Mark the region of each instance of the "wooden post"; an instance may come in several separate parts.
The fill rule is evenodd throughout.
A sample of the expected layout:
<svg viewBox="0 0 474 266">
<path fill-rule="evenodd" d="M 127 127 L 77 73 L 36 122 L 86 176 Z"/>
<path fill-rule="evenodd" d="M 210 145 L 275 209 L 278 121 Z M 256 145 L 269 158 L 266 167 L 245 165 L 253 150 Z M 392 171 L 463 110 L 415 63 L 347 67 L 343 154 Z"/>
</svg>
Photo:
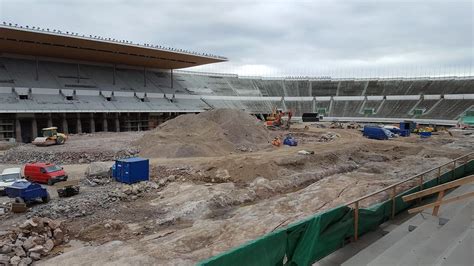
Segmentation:
<svg viewBox="0 0 474 266">
<path fill-rule="evenodd" d="M 396 209 L 396 199 L 395 201 L 396 195 L 396 186 L 394 186 L 392 190 L 392 206 L 391 219 L 393 219 L 395 215 Z"/>
<path fill-rule="evenodd" d="M 434 216 L 438 216 L 440 205 L 436 205 L 433 209 L 432 215 Z M 444 196 L 444 190 L 438 193 L 437 201 L 441 201 Z"/>
<path fill-rule="evenodd" d="M 357 241 L 358 239 L 358 234 L 359 212 L 359 201 L 357 201 L 356 203 L 355 201 L 354 218 L 354 241 Z"/>
</svg>

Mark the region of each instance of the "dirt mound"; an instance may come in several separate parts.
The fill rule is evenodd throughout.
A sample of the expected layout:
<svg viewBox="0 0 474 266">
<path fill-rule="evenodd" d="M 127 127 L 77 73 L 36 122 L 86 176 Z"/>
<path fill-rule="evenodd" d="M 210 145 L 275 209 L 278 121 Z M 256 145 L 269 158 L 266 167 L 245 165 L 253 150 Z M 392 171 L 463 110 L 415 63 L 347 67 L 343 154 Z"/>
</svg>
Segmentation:
<svg viewBox="0 0 474 266">
<path fill-rule="evenodd" d="M 203 157 L 224 155 L 233 152 L 242 152 L 258 150 L 270 146 L 270 137 L 268 131 L 263 124 L 258 122 L 256 118 L 242 111 L 227 109 L 218 109 L 196 114 L 181 115 L 174 119 L 167 121 L 155 129 L 147 133 L 135 143 L 140 147 L 140 155 L 146 157 L 167 157 L 171 158 L 190 157 Z"/>
</svg>

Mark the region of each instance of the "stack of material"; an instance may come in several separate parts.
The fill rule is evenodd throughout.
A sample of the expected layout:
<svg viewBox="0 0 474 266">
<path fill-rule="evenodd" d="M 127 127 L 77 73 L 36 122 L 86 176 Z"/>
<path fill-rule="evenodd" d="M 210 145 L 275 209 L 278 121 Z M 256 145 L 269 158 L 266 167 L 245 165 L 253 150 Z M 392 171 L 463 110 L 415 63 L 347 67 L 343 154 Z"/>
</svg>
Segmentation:
<svg viewBox="0 0 474 266">
<path fill-rule="evenodd" d="M 255 151 L 263 148 L 270 147 L 270 138 L 268 130 L 254 117 L 243 111 L 227 109 L 215 109 L 204 113 L 183 115 L 177 117 L 164 123 L 155 129 L 147 133 L 135 143 L 140 147 L 140 155 L 147 158 L 160 157 L 170 157 L 174 158 L 185 157 L 203 157 L 225 155 L 232 152 L 247 151 Z"/>
<path fill-rule="evenodd" d="M 61 222 L 47 218 L 35 217 L 26 221 L 13 231 L 9 232 L 0 239 L 0 265 L 30 265 L 35 261 L 41 259 L 41 257 L 46 256 L 53 250 L 53 248 L 64 243 L 68 242 L 67 230 Z"/>
</svg>

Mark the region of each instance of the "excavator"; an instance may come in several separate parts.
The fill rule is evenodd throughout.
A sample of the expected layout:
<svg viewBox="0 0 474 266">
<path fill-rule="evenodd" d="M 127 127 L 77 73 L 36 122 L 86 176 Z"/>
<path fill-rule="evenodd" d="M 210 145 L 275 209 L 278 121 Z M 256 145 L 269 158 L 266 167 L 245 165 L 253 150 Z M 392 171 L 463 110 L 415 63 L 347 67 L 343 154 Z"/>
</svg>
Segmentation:
<svg viewBox="0 0 474 266">
<path fill-rule="evenodd" d="M 57 132 L 57 127 L 51 127 L 47 128 L 43 128 L 42 131 L 43 137 L 36 137 L 32 143 L 37 146 L 61 145 L 65 143 L 67 139 L 67 137 L 65 134 Z"/>
<path fill-rule="evenodd" d="M 290 123 L 292 116 L 293 115 L 291 110 L 286 112 L 282 112 L 284 111 L 280 109 L 273 108 L 272 112 L 266 119 L 266 125 L 268 129 L 281 129 L 288 130 L 290 127 Z"/>
</svg>

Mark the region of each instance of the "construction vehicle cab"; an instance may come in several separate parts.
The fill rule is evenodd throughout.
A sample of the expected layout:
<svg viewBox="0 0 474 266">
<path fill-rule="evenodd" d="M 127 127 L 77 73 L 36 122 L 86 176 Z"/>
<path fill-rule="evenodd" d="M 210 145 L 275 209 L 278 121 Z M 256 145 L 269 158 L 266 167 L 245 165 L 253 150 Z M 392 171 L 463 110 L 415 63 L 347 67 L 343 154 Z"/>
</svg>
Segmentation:
<svg viewBox="0 0 474 266">
<path fill-rule="evenodd" d="M 33 143 L 34 144 L 38 146 L 47 146 L 56 144 L 59 145 L 64 144 L 67 139 L 67 137 L 65 134 L 57 132 L 57 127 L 50 127 L 48 128 L 44 128 L 42 129 L 42 133 L 43 137 L 39 137 L 34 140 Z"/>
<path fill-rule="evenodd" d="M 290 123 L 292 116 L 292 111 L 284 112 L 283 110 L 274 108 L 273 107 L 272 114 L 267 117 L 266 120 L 266 125 L 268 129 L 284 129 L 288 130 L 290 127 Z"/>
</svg>

